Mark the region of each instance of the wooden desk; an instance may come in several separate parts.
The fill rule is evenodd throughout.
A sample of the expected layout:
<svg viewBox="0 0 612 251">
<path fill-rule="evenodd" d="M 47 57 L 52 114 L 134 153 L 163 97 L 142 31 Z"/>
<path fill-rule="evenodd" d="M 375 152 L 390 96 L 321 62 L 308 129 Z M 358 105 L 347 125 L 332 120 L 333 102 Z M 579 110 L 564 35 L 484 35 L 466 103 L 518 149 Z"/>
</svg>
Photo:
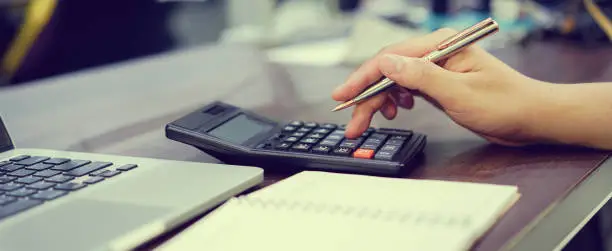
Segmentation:
<svg viewBox="0 0 612 251">
<path fill-rule="evenodd" d="M 338 123 L 345 123 L 350 116 L 350 111 L 330 114 L 329 109 L 335 104 L 330 97 L 331 90 L 342 81 L 352 70 L 344 68 L 320 68 L 304 66 L 282 66 L 267 64 L 256 50 L 240 47 L 212 47 L 161 55 L 142 61 L 130 62 L 109 68 L 99 69 L 10 89 L 0 89 L 0 103 L 1 111 L 18 147 L 38 147 L 184 160 L 217 162 L 212 158 L 191 147 L 167 140 L 164 136 L 163 125 L 198 107 L 214 100 L 219 100 L 250 109 L 277 120 L 291 120 L 296 119 Z M 388 121 L 380 116 L 375 117 L 375 126 L 409 128 L 430 135 L 424 157 L 409 178 L 443 179 L 518 185 L 523 197 L 478 244 L 475 250 L 496 250 L 518 241 L 516 248 L 528 250 L 536 245 L 520 241 L 528 238 L 547 250 L 558 245 L 588 214 L 577 211 L 563 215 L 566 226 L 558 227 L 559 233 L 546 239 L 531 235 L 540 226 L 560 221 L 543 217 L 558 211 L 557 203 L 569 203 L 562 199 L 580 195 L 572 192 L 584 179 L 611 178 L 612 165 L 597 169 L 607 157 L 608 153 L 584 149 L 561 147 L 510 148 L 491 145 L 464 129 L 456 125 L 442 113 L 419 99 L 413 112 L 402 112 L 394 121 Z M 545 80 L 571 82 L 579 81 L 612 80 L 612 67 L 596 61 L 612 59 L 612 50 L 586 52 L 570 50 L 561 45 L 536 45 L 525 50 L 510 48 L 495 53 L 501 58 L 528 75 Z M 606 198 L 612 188 L 609 182 L 602 186 L 600 181 L 598 190 L 586 190 L 595 202 L 580 204 L 580 210 L 587 211 Z M 268 173 L 264 185 L 269 185 L 289 175 Z M 176 232 L 152 242 L 153 247 Z M 597 60 L 578 61 L 590 57 Z"/>
</svg>

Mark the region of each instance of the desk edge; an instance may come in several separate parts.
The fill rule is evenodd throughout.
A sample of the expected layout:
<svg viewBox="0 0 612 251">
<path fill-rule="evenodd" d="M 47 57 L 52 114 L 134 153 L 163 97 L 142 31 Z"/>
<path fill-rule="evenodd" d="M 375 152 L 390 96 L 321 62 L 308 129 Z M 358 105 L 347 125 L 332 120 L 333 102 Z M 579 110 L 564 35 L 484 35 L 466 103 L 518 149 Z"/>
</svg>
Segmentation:
<svg viewBox="0 0 612 251">
<path fill-rule="evenodd" d="M 612 179 L 612 159 L 609 154 L 604 161 L 571 191 L 552 208 L 544 215 L 540 216 L 534 220 L 535 225 L 524 233 L 519 233 L 523 237 L 519 237 L 513 241 L 506 244 L 503 250 L 521 251 L 542 250 L 562 250 L 567 244 L 584 226 L 610 199 L 612 195 L 612 187 L 610 182 Z"/>
</svg>

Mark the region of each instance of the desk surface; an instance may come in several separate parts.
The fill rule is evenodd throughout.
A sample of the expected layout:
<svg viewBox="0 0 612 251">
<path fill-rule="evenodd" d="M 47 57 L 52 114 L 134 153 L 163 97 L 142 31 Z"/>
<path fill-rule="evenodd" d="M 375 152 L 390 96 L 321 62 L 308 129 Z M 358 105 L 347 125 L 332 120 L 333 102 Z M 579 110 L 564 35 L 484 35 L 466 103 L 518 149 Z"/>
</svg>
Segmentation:
<svg viewBox="0 0 612 251">
<path fill-rule="evenodd" d="M 211 157 L 191 147 L 168 140 L 164 137 L 163 125 L 198 107 L 214 100 L 219 100 L 256 111 L 271 118 L 285 121 L 295 119 L 337 123 L 345 123 L 350 118 L 350 110 L 331 114 L 328 110 L 336 104 L 330 97 L 331 90 L 351 72 L 346 68 L 322 68 L 303 66 L 282 66 L 266 63 L 262 54 L 250 47 L 207 47 L 171 53 L 63 77 L 59 77 L 27 85 L 0 90 L 0 111 L 18 147 L 47 148 L 183 160 L 217 162 Z M 542 225 L 549 214 L 559 207 L 555 205 L 568 195 L 577 196 L 570 193 L 582 180 L 594 178 L 593 172 L 606 159 L 607 153 L 583 149 L 559 147 L 508 148 L 488 144 L 470 132 L 456 125 L 441 112 L 418 99 L 414 111 L 402 113 L 392 122 L 377 115 L 374 120 L 375 126 L 409 128 L 429 135 L 424 159 L 409 177 L 414 178 L 443 179 L 518 185 L 523 197 L 478 244 L 476 250 L 498 249 L 518 241 L 517 247 L 531 248 L 529 243 L 519 242 L 529 237 L 542 248 L 552 249 L 585 218 L 586 214 L 573 213 L 563 215 L 567 223 L 566 229 L 545 240 L 529 235 L 533 227 Z M 606 63 L 612 59 L 612 49 L 582 51 L 559 45 L 542 45 L 536 44 L 526 49 L 508 48 L 495 53 L 503 60 L 528 75 L 539 79 L 560 82 L 582 82 L 612 80 L 612 66 Z M 602 201 L 612 188 L 601 183 L 595 200 Z M 264 186 L 275 182 L 289 174 L 267 174 Z M 607 173 L 598 175 L 610 175 L 612 165 L 604 167 Z M 587 211 L 593 206 L 584 204 L 581 208 Z"/>
</svg>

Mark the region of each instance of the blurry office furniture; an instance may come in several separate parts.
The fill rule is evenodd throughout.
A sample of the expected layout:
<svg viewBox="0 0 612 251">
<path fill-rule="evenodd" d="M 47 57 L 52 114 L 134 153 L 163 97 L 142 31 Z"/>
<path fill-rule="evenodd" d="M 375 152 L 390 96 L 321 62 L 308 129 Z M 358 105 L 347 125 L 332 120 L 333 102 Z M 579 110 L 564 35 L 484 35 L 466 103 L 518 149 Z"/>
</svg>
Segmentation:
<svg viewBox="0 0 612 251">
<path fill-rule="evenodd" d="M 577 46 L 585 47 L 585 48 L 597 46 L 610 46 L 612 41 L 612 0 L 607 0 L 529 0 L 536 3 L 542 12 L 548 12 L 547 16 L 539 18 L 539 26 L 543 27 L 533 32 L 527 37 L 525 42 L 536 40 L 540 40 L 561 39 L 572 42 Z"/>
<path fill-rule="evenodd" d="M 152 0 L 90 0 L 86 1 L 72 0 L 30 0 L 25 2 L 20 22 L 4 22 L 15 31 L 12 36 L 1 37 L 8 44 L 3 51 L 2 74 L 8 84 L 14 84 L 66 73 L 78 70 L 161 52 L 172 47 L 173 41 L 167 29 L 167 18 L 175 3 L 162 3 Z M 3 9 L 5 20 L 13 9 Z"/>
</svg>

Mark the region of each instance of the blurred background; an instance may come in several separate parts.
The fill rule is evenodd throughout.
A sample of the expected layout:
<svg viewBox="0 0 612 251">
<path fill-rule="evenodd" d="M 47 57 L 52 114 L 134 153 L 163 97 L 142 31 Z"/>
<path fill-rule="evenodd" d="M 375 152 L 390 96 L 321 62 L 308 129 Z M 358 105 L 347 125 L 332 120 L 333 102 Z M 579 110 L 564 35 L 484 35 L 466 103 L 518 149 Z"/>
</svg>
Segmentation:
<svg viewBox="0 0 612 251">
<path fill-rule="evenodd" d="M 0 0 L 0 88 L 29 85 L 33 81 L 81 72 L 145 57 L 194 48 L 227 44 L 241 44 L 261 49 L 272 62 L 321 66 L 356 66 L 389 44 L 423 35 L 441 27 L 463 29 L 489 16 L 500 22 L 500 33 L 478 43 L 488 50 L 504 50 L 505 61 L 534 77 L 547 81 L 571 82 L 588 81 L 612 81 L 603 74 L 611 64 L 612 18 L 612 0 Z M 612 251 L 612 218 L 607 214 L 602 216 L 601 227 L 587 227 L 569 244 L 570 250 L 603 250 L 583 245 L 603 246 L 605 241 Z M 41 120 L 35 119 L 32 123 L 39 127 Z M 202 60 L 202 64 L 209 64 L 215 60 Z M 608 203 L 608 212 L 612 210 L 612 205 Z"/>
<path fill-rule="evenodd" d="M 270 60 L 279 62 L 320 65 L 357 65 L 387 44 L 418 36 L 441 27 L 464 28 L 491 15 L 501 24 L 501 34 L 480 43 L 488 49 L 510 46 L 528 46 L 532 41 L 553 40 L 564 40 L 573 46 L 587 49 L 611 45 L 612 26 L 608 17 L 612 16 L 612 1 L 608 0 L 349 0 L 89 0 L 0 0 L 0 52 L 2 56 L 2 68 L 0 86 L 17 85 L 28 81 L 51 77 L 165 52 L 212 44 L 241 43 L 259 47 L 267 52 Z"/>
</svg>

